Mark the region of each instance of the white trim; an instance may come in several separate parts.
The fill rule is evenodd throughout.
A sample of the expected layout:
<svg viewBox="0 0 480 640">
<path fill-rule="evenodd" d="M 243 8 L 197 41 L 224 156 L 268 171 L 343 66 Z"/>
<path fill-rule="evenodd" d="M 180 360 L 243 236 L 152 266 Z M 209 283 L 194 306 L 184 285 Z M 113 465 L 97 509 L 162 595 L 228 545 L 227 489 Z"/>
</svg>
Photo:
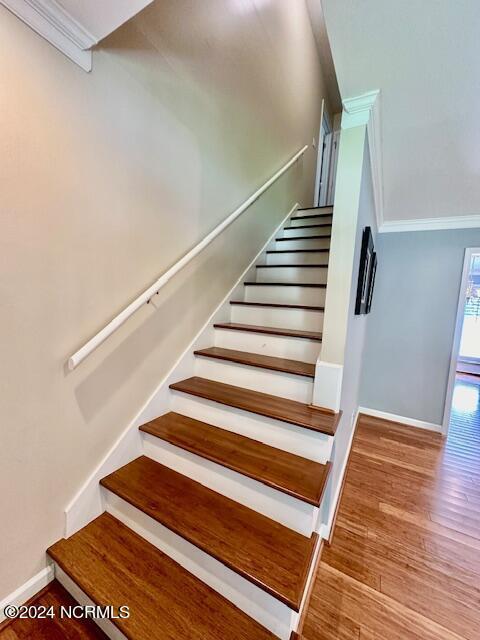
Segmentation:
<svg viewBox="0 0 480 640">
<path fill-rule="evenodd" d="M 325 100 L 322 98 L 321 109 L 320 126 L 319 130 L 317 152 L 316 174 L 315 181 L 315 186 L 313 202 L 313 206 L 317 207 L 319 203 L 319 199 L 320 183 L 322 160 L 323 138 L 323 120 L 326 113 L 325 106 Z"/>
<path fill-rule="evenodd" d="M 327 522 L 322 524 L 319 533 L 320 536 L 326 540 L 330 540 L 334 517 L 337 510 L 337 506 L 338 502 L 341 498 L 341 492 L 345 474 L 346 474 L 348 461 L 349 459 L 354 437 L 356 431 L 356 427 L 360 412 L 360 408 L 357 408 L 356 412 L 354 413 L 351 425 L 351 433 L 350 435 L 346 453 L 342 465 L 342 469 L 335 492 L 335 498 L 330 504 Z"/>
<path fill-rule="evenodd" d="M 168 385 L 171 379 L 183 365 L 184 360 L 190 361 L 194 349 L 203 334 L 211 328 L 212 320 L 229 301 L 233 293 L 238 286 L 242 286 L 245 276 L 254 265 L 289 217 L 300 207 L 297 202 L 278 225 L 260 250 L 240 276 L 234 285 L 227 293 L 177 360 L 169 371 L 163 378 L 132 421 L 118 438 L 67 506 L 65 510 L 65 537 L 68 538 L 104 511 L 104 505 L 101 494 L 99 484 L 100 479 L 142 454 L 143 449 L 141 436 L 138 427 L 148 421 L 161 414 L 161 398 L 163 390 L 168 395 Z M 193 375 L 189 368 L 184 376 Z"/>
<path fill-rule="evenodd" d="M 373 409 L 364 407 L 359 407 L 358 413 L 379 418 L 394 422 L 400 423 L 405 425 L 441 433 L 442 433 L 442 425 L 437 424 L 415 419 L 408 417 Z"/>
<path fill-rule="evenodd" d="M 457 366 L 458 362 L 464 319 L 466 293 L 471 263 L 472 257 L 475 253 L 480 253 L 480 247 L 476 248 L 466 248 L 464 258 L 461 282 L 459 291 L 455 327 L 451 353 L 447 388 L 446 393 L 442 429 L 443 433 L 447 435 L 450 421 Z"/>
<path fill-rule="evenodd" d="M 385 221 L 378 229 L 380 233 L 395 232 L 428 231 L 456 229 L 480 228 L 480 215 L 475 215 L 446 217 L 436 218 L 412 219 L 401 221 Z"/>
<path fill-rule="evenodd" d="M 187 253 L 113 319 L 100 331 L 88 341 L 68 359 L 68 366 L 71 371 L 97 348 L 142 306 L 150 300 L 163 286 L 192 260 L 242 214 L 246 210 L 273 184 L 301 157 L 309 146 L 305 145 L 265 183 L 253 194 L 230 214 L 227 218 L 211 231 L 206 237 Z"/>
<path fill-rule="evenodd" d="M 318 360 L 315 367 L 315 372 L 313 396 L 312 404 L 317 407 L 321 407 L 332 410 L 337 413 L 340 409 L 340 404 L 342 387 L 343 373 L 343 365 L 335 364 Z"/>
<path fill-rule="evenodd" d="M 378 229 L 383 225 L 384 213 L 383 184 L 382 134 L 380 100 L 380 90 L 375 90 L 356 97 L 342 100 L 343 110 L 341 124 L 341 130 L 359 126 L 367 126 L 367 134 L 371 167 L 372 181 L 377 225 Z"/>
<path fill-rule="evenodd" d="M 90 71 L 92 67 L 92 53 L 89 49 L 99 41 L 90 33 L 59 4 L 54 0 L 0 0 L 2 4 L 37 33 L 48 41 L 86 71 Z"/>
<path fill-rule="evenodd" d="M 47 566 L 29 580 L 0 602 L 0 623 L 5 620 L 4 609 L 8 605 L 20 606 L 24 604 L 46 586 L 54 579 L 54 568 L 52 563 Z"/>
</svg>

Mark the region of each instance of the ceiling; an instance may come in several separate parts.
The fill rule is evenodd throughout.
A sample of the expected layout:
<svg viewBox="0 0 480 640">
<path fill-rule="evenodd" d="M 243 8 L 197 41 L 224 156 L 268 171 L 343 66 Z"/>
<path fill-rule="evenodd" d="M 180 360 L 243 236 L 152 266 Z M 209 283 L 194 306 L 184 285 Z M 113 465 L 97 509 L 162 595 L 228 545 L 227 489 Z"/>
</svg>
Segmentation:
<svg viewBox="0 0 480 640">
<path fill-rule="evenodd" d="M 381 89 L 384 220 L 390 221 L 478 215 L 480 208 L 480 0 L 321 0 L 342 100 L 376 89 Z"/>
</svg>

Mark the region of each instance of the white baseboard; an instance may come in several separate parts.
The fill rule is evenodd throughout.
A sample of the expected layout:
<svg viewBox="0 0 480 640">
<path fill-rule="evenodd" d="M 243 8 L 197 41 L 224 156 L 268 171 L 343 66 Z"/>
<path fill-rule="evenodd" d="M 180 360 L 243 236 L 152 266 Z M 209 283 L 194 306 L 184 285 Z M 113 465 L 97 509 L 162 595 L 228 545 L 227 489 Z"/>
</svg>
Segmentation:
<svg viewBox="0 0 480 640">
<path fill-rule="evenodd" d="M 399 423 L 418 428 L 441 433 L 443 429 L 442 425 L 419 420 L 395 414 L 364 407 L 360 407 L 358 412 L 366 415 L 383 419 L 390 421 Z"/>
<path fill-rule="evenodd" d="M 0 602 L 0 623 L 5 620 L 4 610 L 7 605 L 21 606 L 51 582 L 54 578 L 54 568 L 52 564 L 50 564 L 29 580 Z"/>
<path fill-rule="evenodd" d="M 360 408 L 358 408 L 354 414 L 352 420 L 350 427 L 350 435 L 346 452 L 342 465 L 342 470 L 336 487 L 335 488 L 334 498 L 329 505 L 327 521 L 321 525 L 318 532 L 320 536 L 326 540 L 330 539 L 331 534 L 338 502 L 341 498 L 341 493 L 343 485 L 354 437 L 355 434 L 357 421 L 360 413 Z"/>
<path fill-rule="evenodd" d="M 193 352 L 195 348 L 210 346 L 210 339 L 213 331 L 212 322 L 219 320 L 222 312 L 228 313 L 230 299 L 237 288 L 242 286 L 247 274 L 255 265 L 261 255 L 265 251 L 285 222 L 300 206 L 297 202 L 286 215 L 220 303 L 215 309 L 202 327 L 155 389 L 136 416 L 116 441 L 65 509 L 65 537 L 69 537 L 100 515 L 105 510 L 99 485 L 100 479 L 141 455 L 143 447 L 138 427 L 169 410 L 169 384 L 181 375 L 186 378 L 194 374 L 194 359 Z M 206 344 L 201 344 L 203 338 Z"/>
</svg>

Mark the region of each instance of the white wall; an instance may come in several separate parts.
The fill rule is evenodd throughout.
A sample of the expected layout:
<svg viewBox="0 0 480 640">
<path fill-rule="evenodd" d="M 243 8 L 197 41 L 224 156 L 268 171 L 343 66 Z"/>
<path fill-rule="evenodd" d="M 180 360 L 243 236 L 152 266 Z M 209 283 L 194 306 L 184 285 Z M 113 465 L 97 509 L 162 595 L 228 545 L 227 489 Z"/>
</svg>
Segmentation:
<svg viewBox="0 0 480 640">
<path fill-rule="evenodd" d="M 340 489 L 353 433 L 355 416 L 360 403 L 360 388 L 367 328 L 371 315 L 355 315 L 355 306 L 363 229 L 367 226 L 371 227 L 375 244 L 377 240 L 377 232 L 369 152 L 365 134 L 367 129 L 363 126 L 345 130 L 341 133 L 334 219 L 339 231 L 338 243 L 342 245 L 342 250 L 339 254 L 332 247 L 332 258 L 337 262 L 338 280 L 343 288 L 343 292 L 336 291 L 340 301 L 346 296 L 344 317 L 340 317 L 337 324 L 339 333 L 344 329 L 344 342 L 340 344 L 336 333 L 332 353 L 336 353 L 338 363 L 343 365 L 343 374 L 340 403 L 342 414 L 335 436 L 332 454 L 333 467 L 326 492 L 326 498 L 322 507 L 322 522 L 331 526 Z M 338 221 L 344 211 L 348 221 L 344 226 Z M 339 302 L 334 309 L 340 314 L 341 306 Z M 342 208 L 336 209 L 339 201 Z M 329 288 L 330 286 L 330 266 L 329 268 Z M 327 305 L 326 314 L 330 311 Z"/>
<path fill-rule="evenodd" d="M 94 72 L 87 74 L 0 6 L 1 151 L 0 318 L 0 441 L 0 600 L 45 566 L 45 548 L 63 535 L 63 509 L 162 379 L 278 223 L 296 201 L 308 205 L 312 201 L 315 155 L 313 148 L 275 187 L 165 288 L 152 304 L 143 308 L 77 370 L 68 373 L 65 364 L 68 356 L 229 214 L 318 132 L 321 100 L 327 96 L 305 2 L 289 1 L 158 0 L 101 44 L 94 54 Z"/>
</svg>

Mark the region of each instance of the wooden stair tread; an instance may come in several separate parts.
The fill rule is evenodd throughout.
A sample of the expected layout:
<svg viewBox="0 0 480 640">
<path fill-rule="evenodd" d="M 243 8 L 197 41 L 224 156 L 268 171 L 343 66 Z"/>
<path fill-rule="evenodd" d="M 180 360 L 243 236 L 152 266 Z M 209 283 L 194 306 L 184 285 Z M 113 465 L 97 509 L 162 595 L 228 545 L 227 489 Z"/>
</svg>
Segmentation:
<svg viewBox="0 0 480 640">
<path fill-rule="evenodd" d="M 259 302 L 241 301 L 230 301 L 230 305 L 238 305 L 258 307 L 280 308 L 293 309 L 300 309 L 314 311 L 324 311 L 324 306 L 300 305 L 296 304 L 276 303 Z"/>
<path fill-rule="evenodd" d="M 323 284 L 315 283 L 309 283 L 287 282 L 266 282 L 248 281 L 243 283 L 246 286 L 282 286 L 295 287 L 318 288 L 326 288 L 327 286 L 324 282 Z"/>
<path fill-rule="evenodd" d="M 159 438 L 171 444 L 216 463 L 315 506 L 320 505 L 331 463 L 324 465 L 275 448 L 257 441 L 174 412 L 170 412 L 140 427 L 142 431 Z"/>
<path fill-rule="evenodd" d="M 272 370 L 290 374 L 314 378 L 315 372 L 315 365 L 310 363 L 278 357 L 217 347 L 212 347 L 195 351 L 194 355 L 199 356 L 229 361 L 254 367 Z"/>
<path fill-rule="evenodd" d="M 289 264 L 284 264 L 262 265 L 256 265 L 256 269 L 265 268 L 318 268 L 327 269 L 328 265 L 318 263 L 314 263 L 310 264 L 309 263 L 303 264 L 287 263 Z"/>
<path fill-rule="evenodd" d="M 102 485 L 172 531 L 298 612 L 317 541 L 316 533 L 308 538 L 236 502 L 217 493 L 201 484 L 146 457 L 142 456 L 101 480 Z"/>
<path fill-rule="evenodd" d="M 308 207 L 303 207 L 296 210 L 298 211 L 317 210 L 329 209 L 333 209 L 333 204 L 329 205 L 318 206 Z"/>
<path fill-rule="evenodd" d="M 242 331 L 265 334 L 282 336 L 300 338 L 318 341 L 322 341 L 322 333 L 300 330 L 253 325 L 237 323 L 216 323 L 213 328 L 232 330 Z"/>
<path fill-rule="evenodd" d="M 298 226 L 294 225 L 295 226 L 286 226 L 285 225 L 284 230 L 293 230 L 309 228 L 332 227 L 332 223 L 330 222 L 331 223 L 326 223 L 310 224 Z"/>
<path fill-rule="evenodd" d="M 223 404 L 309 429 L 329 435 L 334 435 L 340 415 L 326 409 L 316 408 L 300 402 L 227 384 L 222 383 L 199 377 L 193 377 L 170 385 L 171 389 L 189 394 Z"/>
<path fill-rule="evenodd" d="M 330 238 L 332 234 L 327 234 L 323 235 L 301 236 L 290 237 L 284 238 L 276 238 L 275 240 L 276 242 L 287 241 L 304 240 L 321 239 Z"/>
<path fill-rule="evenodd" d="M 266 252 L 267 254 L 290 253 L 329 253 L 331 249 L 327 248 L 316 248 L 312 249 L 301 249 L 279 250 L 267 250 Z"/>
<path fill-rule="evenodd" d="M 327 213 L 323 212 L 325 213 L 308 214 L 304 216 L 294 216 L 290 219 L 291 221 L 296 220 L 306 220 L 316 218 L 328 217 L 332 217 L 334 213 Z"/>
<path fill-rule="evenodd" d="M 65 541 L 61 540 L 48 549 L 48 554 L 97 606 L 129 606 L 130 615 L 129 619 L 112 619 L 112 623 L 128 638 L 134 640 L 208 640 L 275 640 L 275 636 L 236 607 L 226 599 L 112 516 L 105 513 Z"/>
</svg>

